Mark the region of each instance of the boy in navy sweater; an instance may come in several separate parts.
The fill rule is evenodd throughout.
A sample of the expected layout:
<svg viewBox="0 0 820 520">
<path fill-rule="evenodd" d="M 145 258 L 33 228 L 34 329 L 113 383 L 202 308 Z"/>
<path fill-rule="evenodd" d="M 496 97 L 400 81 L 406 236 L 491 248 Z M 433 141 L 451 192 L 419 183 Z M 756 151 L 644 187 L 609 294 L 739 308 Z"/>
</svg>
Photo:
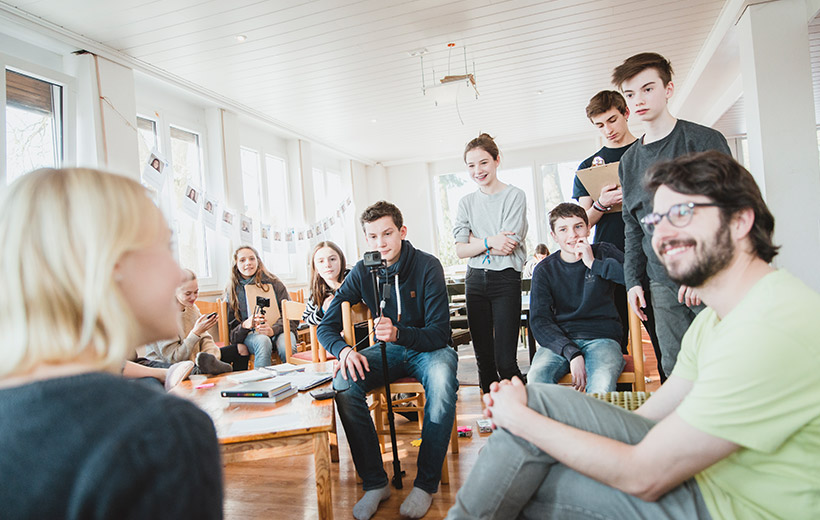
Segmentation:
<svg viewBox="0 0 820 520">
<path fill-rule="evenodd" d="M 623 254 L 618 248 L 606 242 L 590 245 L 588 241 L 589 231 L 587 214 L 583 207 L 569 203 L 561 203 L 549 213 L 550 232 L 560 248 L 537 266 L 533 274 L 530 305 L 532 331 L 539 346 L 527 377 L 529 382 L 556 383 L 567 373 L 571 373 L 573 387 L 580 391 L 597 392 L 612 392 L 625 363 L 620 348 L 622 330 L 613 296 L 616 286 L 624 283 Z"/>
<path fill-rule="evenodd" d="M 457 389 L 457 353 L 449 347 L 450 331 L 448 300 L 443 269 L 438 259 L 427 253 L 417 250 L 405 239 L 407 232 L 401 212 L 391 203 L 381 201 L 366 208 L 360 219 L 369 247 L 380 252 L 388 267 L 379 274 L 379 292 L 385 299 L 385 306 L 375 326 L 375 340 L 386 342 L 390 382 L 409 375 L 424 385 L 426 399 L 417 474 L 413 488 L 399 510 L 403 517 L 420 518 L 427 512 L 438 486 L 454 420 Z M 347 436 L 356 470 L 363 480 L 364 495 L 353 509 L 354 517 L 361 520 L 372 517 L 380 502 L 390 497 L 387 474 L 384 469 L 376 432 L 366 404 L 366 392 L 384 386 L 381 351 L 378 345 L 357 351 L 340 337 L 342 327 L 341 304 L 344 300 L 354 304 L 364 301 L 373 316 L 379 315 L 380 299 L 375 295 L 370 271 L 359 260 L 337 292 L 318 329 L 319 340 L 326 349 L 339 359 L 334 380 L 338 410 Z M 400 317 L 397 303 L 401 299 Z"/>
</svg>

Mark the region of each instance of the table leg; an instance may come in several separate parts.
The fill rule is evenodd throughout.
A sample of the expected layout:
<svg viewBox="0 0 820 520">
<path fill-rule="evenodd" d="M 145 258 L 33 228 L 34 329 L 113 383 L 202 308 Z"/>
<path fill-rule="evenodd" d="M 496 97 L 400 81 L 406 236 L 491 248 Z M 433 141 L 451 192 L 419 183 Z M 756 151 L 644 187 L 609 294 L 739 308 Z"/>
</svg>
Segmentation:
<svg viewBox="0 0 820 520">
<path fill-rule="evenodd" d="M 315 475 L 319 516 L 320 520 L 332 520 L 333 514 L 331 493 L 330 468 L 331 461 L 330 456 L 329 436 L 327 432 L 321 432 L 313 434 L 314 450 Z"/>
</svg>

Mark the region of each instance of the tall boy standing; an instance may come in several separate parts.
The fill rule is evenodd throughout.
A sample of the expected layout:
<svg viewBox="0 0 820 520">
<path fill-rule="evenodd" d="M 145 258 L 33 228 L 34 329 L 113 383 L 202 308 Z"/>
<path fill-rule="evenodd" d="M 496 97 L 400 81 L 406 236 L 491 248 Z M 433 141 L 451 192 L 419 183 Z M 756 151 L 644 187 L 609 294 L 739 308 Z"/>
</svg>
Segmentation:
<svg viewBox="0 0 820 520">
<path fill-rule="evenodd" d="M 655 329 L 660 344 L 662 369 L 667 377 L 671 373 L 676 362 L 682 338 L 695 316 L 703 308 L 697 293 L 693 288 L 678 284 L 670 279 L 665 269 L 652 249 L 651 236 L 641 227 L 640 220 L 652 211 L 652 201 L 643 184 L 646 171 L 657 162 L 700 151 L 715 150 L 731 155 L 725 138 L 718 131 L 691 122 L 677 119 L 669 112 L 667 104 L 674 91 L 671 63 L 661 55 L 654 53 L 640 53 L 629 58 L 613 71 L 612 81 L 625 95 L 630 112 L 644 123 L 647 133 L 622 156 L 619 167 L 619 176 L 623 192 L 623 217 L 625 228 L 625 251 L 624 272 L 629 304 L 640 318 L 646 321 L 646 316 L 642 309 L 647 306 L 641 282 L 646 275 L 649 279 L 655 320 Z"/>
</svg>

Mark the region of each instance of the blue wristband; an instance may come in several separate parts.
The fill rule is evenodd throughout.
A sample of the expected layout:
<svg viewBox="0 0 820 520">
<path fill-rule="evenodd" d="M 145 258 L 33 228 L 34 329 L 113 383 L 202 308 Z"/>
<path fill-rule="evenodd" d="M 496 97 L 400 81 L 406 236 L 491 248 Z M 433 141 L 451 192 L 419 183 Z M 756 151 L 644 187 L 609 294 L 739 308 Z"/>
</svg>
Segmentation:
<svg viewBox="0 0 820 520">
<path fill-rule="evenodd" d="M 488 244 L 487 238 L 484 239 L 485 250 L 490 250 L 490 248 Z"/>
</svg>

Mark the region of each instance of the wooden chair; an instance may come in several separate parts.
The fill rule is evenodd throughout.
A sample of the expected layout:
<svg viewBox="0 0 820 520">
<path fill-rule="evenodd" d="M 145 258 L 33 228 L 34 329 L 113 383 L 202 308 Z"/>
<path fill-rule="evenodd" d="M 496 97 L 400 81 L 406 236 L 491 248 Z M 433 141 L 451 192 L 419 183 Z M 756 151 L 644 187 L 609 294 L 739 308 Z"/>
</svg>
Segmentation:
<svg viewBox="0 0 820 520">
<path fill-rule="evenodd" d="M 643 348 L 641 326 L 641 322 L 630 306 L 628 307 L 629 321 L 629 331 L 628 354 L 623 355 L 626 364 L 622 372 L 617 381 L 619 383 L 627 383 L 632 384 L 633 391 L 638 392 L 645 392 Z M 570 373 L 559 380 L 558 384 L 571 384 L 572 380 Z"/>
<path fill-rule="evenodd" d="M 414 378 L 406 377 L 390 383 L 391 393 L 405 393 L 414 395 L 407 398 L 393 401 L 393 412 L 418 412 L 418 428 L 410 425 L 397 429 L 397 433 L 408 433 L 419 435 L 423 426 L 425 397 L 425 392 L 421 383 Z M 367 307 L 362 302 L 351 307 L 349 302 L 342 302 L 343 330 L 345 341 L 348 345 L 355 345 L 354 324 L 365 320 L 368 324 L 369 345 L 375 345 L 373 334 L 373 320 Z M 385 387 L 372 390 L 369 395 L 374 399 L 369 409 L 374 412 L 374 422 L 382 453 L 386 451 L 385 447 L 384 436 L 389 435 L 389 428 L 386 417 L 387 409 Z M 454 417 L 451 434 L 450 445 L 452 453 L 458 453 L 457 419 Z M 446 456 L 442 468 L 441 484 L 449 484 L 449 469 Z"/>
<path fill-rule="evenodd" d="M 296 302 L 305 303 L 305 300 L 304 289 L 300 289 L 296 291 L 289 291 L 289 293 L 291 300 Z"/>
<path fill-rule="evenodd" d="M 326 350 L 320 345 L 317 335 L 317 328 L 314 324 L 309 327 L 309 337 L 310 343 L 306 346 L 310 349 L 292 354 L 292 343 L 291 332 L 296 332 L 291 330 L 290 321 L 293 320 L 300 321 L 307 305 L 301 302 L 285 300 L 281 301 L 284 332 L 284 336 L 286 344 L 286 358 L 283 362 L 298 364 L 302 364 L 323 362 L 337 359 L 333 356 L 328 354 Z"/>
<path fill-rule="evenodd" d="M 226 302 L 221 299 L 218 299 L 214 302 L 198 300 L 195 303 L 201 314 L 205 315 L 214 312 L 218 312 L 217 329 L 217 334 L 212 334 L 216 344 L 220 347 L 226 346 L 230 344 L 227 317 L 227 309 Z"/>
</svg>

